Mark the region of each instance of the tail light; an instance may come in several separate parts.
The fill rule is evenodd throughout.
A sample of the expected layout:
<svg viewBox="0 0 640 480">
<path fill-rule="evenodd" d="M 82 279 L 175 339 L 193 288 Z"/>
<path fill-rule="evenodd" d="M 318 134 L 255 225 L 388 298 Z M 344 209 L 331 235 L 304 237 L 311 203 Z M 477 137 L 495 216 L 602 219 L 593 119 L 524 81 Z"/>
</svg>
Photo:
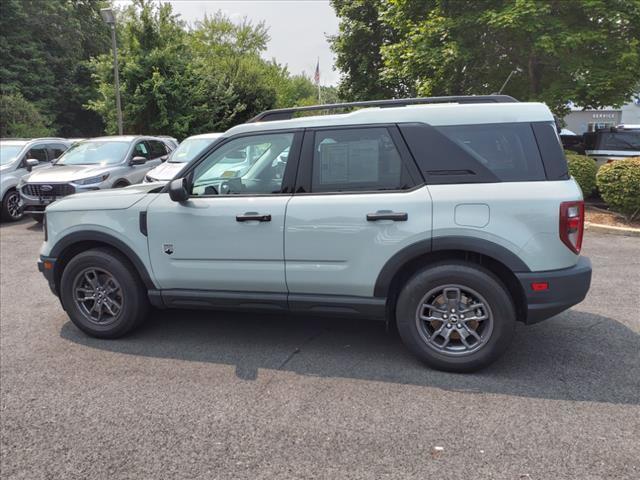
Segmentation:
<svg viewBox="0 0 640 480">
<path fill-rule="evenodd" d="M 574 253 L 579 254 L 581 249 L 584 229 L 584 201 L 573 201 L 571 202 L 562 202 L 560 206 L 560 217 L 559 228 L 560 238 L 565 245 Z"/>
</svg>

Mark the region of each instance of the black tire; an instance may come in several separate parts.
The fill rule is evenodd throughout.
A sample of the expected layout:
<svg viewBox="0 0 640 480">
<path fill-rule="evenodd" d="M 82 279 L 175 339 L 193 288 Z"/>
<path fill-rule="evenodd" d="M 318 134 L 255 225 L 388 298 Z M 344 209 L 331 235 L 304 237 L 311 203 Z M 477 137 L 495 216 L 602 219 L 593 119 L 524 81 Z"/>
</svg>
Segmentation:
<svg viewBox="0 0 640 480">
<path fill-rule="evenodd" d="M 112 188 L 123 188 L 129 186 L 130 184 L 124 181 L 119 181 L 115 183 Z"/>
<path fill-rule="evenodd" d="M 507 290 L 499 279 L 490 272 L 478 265 L 460 261 L 451 261 L 444 263 L 437 263 L 416 273 L 405 285 L 401 291 L 396 306 L 396 317 L 399 334 L 407 347 L 424 362 L 435 369 L 456 372 L 472 372 L 488 366 L 504 353 L 511 342 L 515 327 L 516 315 L 513 302 Z M 446 288 L 451 286 L 460 286 L 475 292 L 484 298 L 489 308 L 492 321 L 490 330 L 485 330 L 487 338 L 476 344 L 477 350 L 464 351 L 464 347 L 460 342 L 461 353 L 446 352 L 436 347 L 426 339 L 435 338 L 421 332 L 421 325 L 427 325 L 418 320 L 418 311 L 427 295 L 441 287 Z M 444 321 L 435 323 L 434 331 L 443 326 L 447 328 Z"/>
<path fill-rule="evenodd" d="M 16 214 L 14 201 L 19 203 L 20 197 L 19 193 L 16 189 L 12 189 L 6 192 L 2 200 L 1 210 L 0 214 L 2 221 L 16 221 L 20 220 L 23 216 L 22 210 L 19 210 Z"/>
<path fill-rule="evenodd" d="M 63 272 L 60 285 L 62 303 L 72 322 L 81 330 L 91 336 L 101 338 L 118 338 L 128 333 L 142 322 L 146 317 L 150 307 L 146 289 L 134 268 L 126 258 L 113 249 L 105 248 L 96 248 L 78 254 L 69 261 Z M 94 268 L 111 275 L 119 283 L 121 293 L 120 300 L 122 307 L 116 316 L 112 316 L 112 322 L 103 325 L 90 320 L 80 305 L 74 298 L 74 285 L 84 271 L 89 268 Z"/>
</svg>

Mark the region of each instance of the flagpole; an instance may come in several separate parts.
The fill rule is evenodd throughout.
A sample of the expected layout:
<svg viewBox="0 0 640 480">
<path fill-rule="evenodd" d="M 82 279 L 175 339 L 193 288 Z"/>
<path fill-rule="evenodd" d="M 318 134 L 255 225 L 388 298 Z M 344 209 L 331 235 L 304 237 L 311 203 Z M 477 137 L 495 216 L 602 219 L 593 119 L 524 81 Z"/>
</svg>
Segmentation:
<svg viewBox="0 0 640 480">
<path fill-rule="evenodd" d="M 319 69 L 319 57 L 318 55 L 317 64 L 317 77 L 316 75 L 317 80 L 318 96 L 318 101 L 320 104 L 322 103 L 321 96 L 320 80 Z"/>
</svg>

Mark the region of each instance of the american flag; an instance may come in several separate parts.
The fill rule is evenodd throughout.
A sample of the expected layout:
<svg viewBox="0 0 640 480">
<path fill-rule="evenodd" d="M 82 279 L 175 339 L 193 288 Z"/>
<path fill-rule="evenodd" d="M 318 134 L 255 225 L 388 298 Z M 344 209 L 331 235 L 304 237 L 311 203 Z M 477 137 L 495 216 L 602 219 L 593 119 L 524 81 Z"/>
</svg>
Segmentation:
<svg viewBox="0 0 640 480">
<path fill-rule="evenodd" d="M 316 85 L 319 85 L 320 79 L 320 78 L 319 59 L 318 59 L 314 75 L 314 81 Z"/>
</svg>

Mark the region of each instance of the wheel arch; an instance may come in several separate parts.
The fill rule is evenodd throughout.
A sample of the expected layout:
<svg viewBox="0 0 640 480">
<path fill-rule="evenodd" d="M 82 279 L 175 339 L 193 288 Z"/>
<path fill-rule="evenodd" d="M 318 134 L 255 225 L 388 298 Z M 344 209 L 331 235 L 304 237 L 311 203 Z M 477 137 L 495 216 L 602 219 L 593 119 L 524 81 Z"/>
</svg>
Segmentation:
<svg viewBox="0 0 640 480">
<path fill-rule="evenodd" d="M 64 269 L 69 261 L 77 254 L 92 248 L 105 247 L 114 249 L 129 261 L 135 269 L 147 289 L 152 289 L 156 288 L 146 267 L 138 255 L 127 245 L 121 240 L 105 233 L 92 231 L 87 231 L 83 232 L 76 232 L 69 234 L 58 241 L 48 255 L 56 259 L 54 274 L 55 289 L 59 292 L 60 282 Z"/>
<path fill-rule="evenodd" d="M 126 187 L 132 185 L 129 181 L 123 178 L 121 178 L 113 182 L 112 186 L 114 186 L 111 188 L 119 188 Z"/>
<path fill-rule="evenodd" d="M 388 260 L 378 275 L 374 289 L 374 297 L 387 298 L 387 314 L 390 319 L 395 319 L 395 304 L 402 285 L 415 273 L 433 263 L 449 260 L 461 260 L 484 267 L 492 273 L 504 284 L 514 301 L 518 320 L 526 321 L 527 306 L 525 293 L 514 272 L 527 272 L 531 270 L 517 256 L 505 248 L 493 242 L 480 239 L 460 237 L 441 237 L 416 243 L 401 250 Z"/>
</svg>

